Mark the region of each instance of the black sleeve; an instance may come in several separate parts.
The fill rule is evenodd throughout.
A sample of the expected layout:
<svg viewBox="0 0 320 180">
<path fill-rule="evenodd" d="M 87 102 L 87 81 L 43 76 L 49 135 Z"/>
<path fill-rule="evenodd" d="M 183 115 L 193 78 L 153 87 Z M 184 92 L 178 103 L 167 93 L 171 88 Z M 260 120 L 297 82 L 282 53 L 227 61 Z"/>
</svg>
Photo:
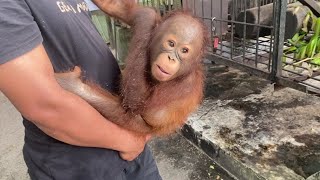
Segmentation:
<svg viewBox="0 0 320 180">
<path fill-rule="evenodd" d="M 24 0 L 0 0 L 0 65 L 4 63 L 22 55 L 30 51 L 42 42 L 42 38 L 41 33 L 34 19 L 28 6 Z"/>
</svg>

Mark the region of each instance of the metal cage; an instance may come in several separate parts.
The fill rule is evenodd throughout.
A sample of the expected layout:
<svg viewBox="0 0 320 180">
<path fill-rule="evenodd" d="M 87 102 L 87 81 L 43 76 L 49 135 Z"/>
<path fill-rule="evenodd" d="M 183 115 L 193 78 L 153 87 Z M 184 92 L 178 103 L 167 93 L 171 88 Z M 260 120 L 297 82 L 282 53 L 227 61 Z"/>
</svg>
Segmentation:
<svg viewBox="0 0 320 180">
<path fill-rule="evenodd" d="M 310 74 L 310 68 L 304 67 L 293 69 L 285 68 L 289 65 L 294 64 L 302 60 L 295 59 L 293 56 L 283 55 L 283 50 L 287 43 L 284 38 L 287 38 L 285 23 L 286 25 L 286 12 L 288 7 L 297 1 L 291 0 L 200 0 L 183 0 L 183 7 L 192 10 L 195 15 L 204 20 L 211 32 L 211 42 L 207 59 L 217 63 L 235 67 L 255 75 L 262 77 L 280 85 L 291 87 L 304 92 L 320 94 L 320 81 L 319 70 L 312 70 Z M 286 63 L 282 61 L 283 58 L 292 59 Z"/>
<path fill-rule="evenodd" d="M 311 71 L 307 68 L 299 67 L 299 71 L 286 68 L 286 65 L 291 65 L 300 61 L 292 56 L 283 54 L 283 50 L 287 44 L 285 40 L 287 36 L 285 24 L 286 24 L 286 12 L 288 7 L 297 0 L 135 0 L 142 5 L 154 7 L 162 16 L 170 11 L 183 8 L 189 10 L 196 16 L 204 21 L 210 33 L 211 42 L 208 46 L 208 54 L 206 59 L 210 61 L 228 66 L 232 66 L 263 78 L 268 79 L 277 84 L 290 87 L 304 92 L 320 94 L 320 70 L 313 70 L 312 73 L 307 74 L 302 71 Z M 291 59 L 291 62 L 282 62 L 283 58 Z"/>
</svg>

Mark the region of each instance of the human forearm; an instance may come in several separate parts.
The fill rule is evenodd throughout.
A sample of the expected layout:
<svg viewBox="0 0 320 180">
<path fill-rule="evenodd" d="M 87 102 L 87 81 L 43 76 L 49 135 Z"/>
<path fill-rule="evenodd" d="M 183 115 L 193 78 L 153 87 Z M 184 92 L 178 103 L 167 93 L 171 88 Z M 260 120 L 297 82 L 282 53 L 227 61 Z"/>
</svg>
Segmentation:
<svg viewBox="0 0 320 180">
<path fill-rule="evenodd" d="M 100 9 L 110 16 L 120 20 L 128 24 L 129 25 L 134 25 L 141 21 L 141 20 L 145 23 L 142 25 L 148 26 L 149 24 L 149 19 L 154 17 L 154 15 L 158 16 L 154 9 L 146 7 L 139 6 L 135 1 L 136 0 L 92 0 Z M 145 30 L 143 31 L 147 31 L 149 30 Z M 143 30 L 143 28 L 140 29 Z"/>
<path fill-rule="evenodd" d="M 38 113 L 34 113 L 27 118 L 34 122 L 37 126 L 50 136 L 61 141 L 71 144 L 81 146 L 106 148 L 121 151 L 125 151 L 127 148 L 126 143 L 132 143 L 128 141 L 130 134 L 125 130 L 105 119 L 96 111 L 84 101 L 73 94 L 61 92 L 61 97 L 52 98 L 52 100 L 48 99 L 46 103 L 35 107 Z"/>
<path fill-rule="evenodd" d="M 107 14 L 124 22 L 130 25 L 132 24 L 132 12 L 137 6 L 135 2 L 135 0 L 92 0 L 99 8 Z"/>
<path fill-rule="evenodd" d="M 126 130 L 109 121 L 104 118 L 94 109 L 88 104 L 80 98 L 70 93 L 61 91 L 58 93 L 47 92 L 43 94 L 37 93 L 38 98 L 34 97 L 33 102 L 29 104 L 28 108 L 24 108 L 19 104 L 13 102 L 22 115 L 34 123 L 47 134 L 52 137 L 66 143 L 79 146 L 92 147 L 97 147 L 117 150 L 118 151 L 127 151 L 134 142 L 129 142 L 133 139 L 132 134 Z M 14 99 L 9 95 L 9 100 Z M 4 91 L 7 96 L 8 94 Z"/>
<path fill-rule="evenodd" d="M 53 107 L 48 106 L 48 109 L 42 109 L 48 113 L 42 119 L 47 119 L 52 112 L 52 118 L 48 121 L 41 121 L 41 117 L 34 123 L 47 134 L 52 137 L 69 144 L 88 147 L 100 147 L 120 151 L 121 158 L 130 161 L 136 158 L 143 150 L 146 142 L 150 139 L 150 136 L 140 135 L 124 129 L 101 117 L 101 115 L 94 110 L 93 111 L 91 106 L 87 107 L 88 104 L 78 97 L 67 92 L 68 95 L 64 95 L 64 105 L 53 103 Z M 80 109 L 75 110 L 74 106 L 78 106 Z M 59 108 L 54 108 L 57 104 Z M 82 115 L 78 113 L 82 111 Z M 55 116 L 59 114 L 62 116 Z"/>
<path fill-rule="evenodd" d="M 42 45 L 19 57 L 4 64 L 0 65 L 0 89 L 8 98 L 21 114 L 32 121 L 50 135 L 62 141 L 76 145 L 98 147 L 110 148 L 121 151 L 126 149 L 135 148 L 133 144 L 137 142 L 140 137 L 136 137 L 125 130 L 106 120 L 94 109 L 82 99 L 62 89 L 56 81 L 53 74 L 53 69 L 45 51 Z"/>
</svg>

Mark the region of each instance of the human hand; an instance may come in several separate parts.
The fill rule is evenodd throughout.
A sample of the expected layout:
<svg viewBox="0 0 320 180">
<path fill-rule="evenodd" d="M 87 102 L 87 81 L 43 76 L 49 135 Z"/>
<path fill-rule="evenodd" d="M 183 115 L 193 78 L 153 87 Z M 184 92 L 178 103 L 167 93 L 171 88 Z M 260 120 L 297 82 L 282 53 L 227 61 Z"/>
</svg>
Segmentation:
<svg viewBox="0 0 320 180">
<path fill-rule="evenodd" d="M 150 140 L 151 136 L 152 135 L 138 135 L 135 133 L 131 133 L 131 140 L 129 137 L 128 142 L 128 144 L 127 151 L 123 151 L 119 152 L 120 157 L 125 160 L 130 161 L 134 160 L 135 158 L 141 154 L 144 149 L 146 143 Z"/>
<path fill-rule="evenodd" d="M 99 8 L 100 9 L 110 16 L 114 17 L 123 21 L 126 23 L 130 23 L 128 21 L 128 19 L 131 15 L 130 14 L 131 10 L 135 7 L 136 4 L 134 0 L 93 0 L 93 1 Z"/>
</svg>

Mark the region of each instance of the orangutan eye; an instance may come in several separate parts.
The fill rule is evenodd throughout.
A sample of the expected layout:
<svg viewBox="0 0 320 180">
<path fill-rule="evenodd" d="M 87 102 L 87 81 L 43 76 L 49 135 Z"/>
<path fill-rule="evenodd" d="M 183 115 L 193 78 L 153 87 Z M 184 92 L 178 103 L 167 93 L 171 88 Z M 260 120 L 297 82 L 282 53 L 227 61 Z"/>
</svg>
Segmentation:
<svg viewBox="0 0 320 180">
<path fill-rule="evenodd" d="M 189 49 L 187 48 L 183 48 L 182 51 L 182 53 L 188 53 L 189 51 Z"/>
<path fill-rule="evenodd" d="M 168 44 L 170 47 L 175 47 L 175 43 L 171 40 L 170 41 L 169 39 Z"/>
</svg>

